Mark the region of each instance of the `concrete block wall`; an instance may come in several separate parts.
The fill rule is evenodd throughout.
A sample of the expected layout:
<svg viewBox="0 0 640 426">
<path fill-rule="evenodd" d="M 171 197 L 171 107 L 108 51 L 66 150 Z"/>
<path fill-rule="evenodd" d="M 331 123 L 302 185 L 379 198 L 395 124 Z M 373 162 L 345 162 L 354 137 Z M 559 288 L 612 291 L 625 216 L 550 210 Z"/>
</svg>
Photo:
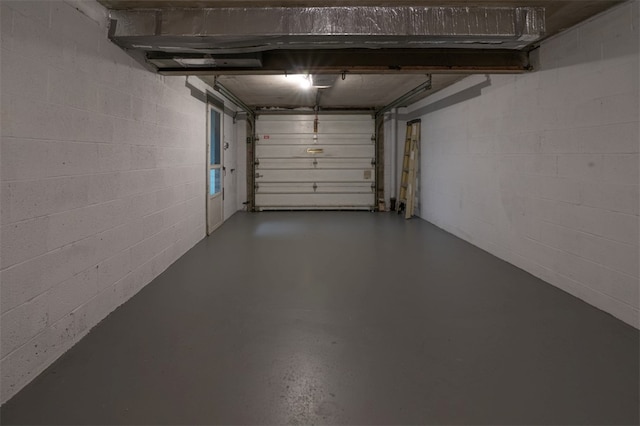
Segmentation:
<svg viewBox="0 0 640 426">
<path fill-rule="evenodd" d="M 44 1 L 0 1 L 1 31 L 1 166 L 0 174 L 1 304 L 1 401 L 6 401 L 112 311 L 146 285 L 205 235 L 205 175 L 206 105 L 190 96 L 183 77 L 164 77 L 145 70 L 106 38 L 106 27 L 65 2 L 48 0 Z"/>
<path fill-rule="evenodd" d="M 638 14 L 639 2 L 631 1 L 614 8 L 543 43 L 537 52 L 537 71 L 522 75 L 495 75 L 470 77 L 404 110 L 406 118 L 422 118 L 421 197 L 423 218 L 570 293 L 638 328 L 639 285 L 638 278 L 639 201 Z"/>
</svg>

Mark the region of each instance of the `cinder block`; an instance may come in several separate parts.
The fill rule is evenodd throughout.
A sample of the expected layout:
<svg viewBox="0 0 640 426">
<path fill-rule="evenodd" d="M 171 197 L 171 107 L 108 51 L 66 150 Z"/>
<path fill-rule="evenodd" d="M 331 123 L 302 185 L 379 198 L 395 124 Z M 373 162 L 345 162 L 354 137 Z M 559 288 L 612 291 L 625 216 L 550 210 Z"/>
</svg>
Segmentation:
<svg viewBox="0 0 640 426">
<path fill-rule="evenodd" d="M 558 161 L 558 176 L 584 180 L 602 180 L 603 159 L 601 155 L 585 154 L 575 154 L 571 155 L 560 155 L 557 157 Z"/>
<path fill-rule="evenodd" d="M 130 94 L 115 89 L 102 86 L 99 92 L 99 111 L 104 114 L 120 118 L 129 119 L 131 118 L 131 114 L 132 102 Z"/>
<path fill-rule="evenodd" d="M 0 5 L 0 47 L 4 52 L 8 52 L 12 50 L 13 26 L 13 10 L 10 8 L 3 1 Z"/>
<path fill-rule="evenodd" d="M 578 204 L 581 202 L 583 189 L 580 181 L 573 179 L 563 177 L 533 176 L 529 179 L 531 186 L 530 194 L 537 197 Z"/>
<path fill-rule="evenodd" d="M 134 278 L 133 273 L 129 273 L 124 277 L 114 284 L 115 292 L 116 290 L 117 300 L 121 303 L 127 300 L 135 294 L 134 289 Z"/>
<path fill-rule="evenodd" d="M 611 121 L 607 119 L 607 114 L 604 109 L 612 107 L 607 105 L 604 98 L 590 99 L 580 102 L 576 102 L 571 98 L 569 98 L 570 102 L 564 107 L 557 110 L 558 117 L 558 121 L 566 123 L 566 127 L 576 127 L 589 126 L 612 123 L 617 121 Z"/>
<path fill-rule="evenodd" d="M 33 17 L 28 17 L 14 10 L 13 17 L 13 33 L 12 46 L 14 51 L 24 56 L 47 63 L 58 63 L 62 54 L 62 44 L 59 34 L 56 33 L 40 20 L 33 19 Z M 34 10 L 42 7 L 44 12 L 48 13 L 48 2 L 44 1 L 35 6 Z M 19 1 L 19 3 L 27 4 L 28 2 Z"/>
<path fill-rule="evenodd" d="M 86 319 L 89 330 L 105 318 L 119 306 L 121 305 L 118 295 L 117 289 L 114 284 L 94 297 L 82 307 L 86 313 Z"/>
<path fill-rule="evenodd" d="M 615 155 L 604 155 L 604 181 L 612 183 L 621 184 L 640 185 L 640 175 L 639 170 L 640 164 L 638 154 L 619 154 Z"/>
<path fill-rule="evenodd" d="M 1 357 L 3 358 L 8 354 L 20 346 L 24 344 L 34 336 L 39 333 L 47 326 L 48 320 L 48 298 L 46 294 L 32 299 L 9 311 L 2 314 L 0 322 L 1 328 Z"/>
<path fill-rule="evenodd" d="M 129 206 L 128 200 L 119 199 L 105 203 L 93 205 L 49 216 L 49 231 L 47 234 L 47 246 L 49 250 L 69 244 L 90 236 L 120 225 L 124 223 L 129 214 L 128 208 Z"/>
<path fill-rule="evenodd" d="M 97 248 L 97 259 L 100 261 L 109 258 L 122 251 L 133 246 L 142 240 L 142 226 L 141 219 L 137 219 L 117 227 L 109 229 L 95 236 L 101 241 Z"/>
<path fill-rule="evenodd" d="M 575 255 L 589 260 L 593 262 L 629 275 L 638 276 L 638 247 L 620 243 L 564 227 L 557 226 L 549 224 L 543 224 L 541 239 L 542 242 L 551 246 Z"/>
<path fill-rule="evenodd" d="M 584 185 L 582 189 L 582 201 L 585 205 L 612 211 L 634 215 L 638 215 L 639 194 L 637 185 L 627 185 L 603 183 L 590 183 Z"/>
<path fill-rule="evenodd" d="M 603 249 L 605 256 L 603 264 L 609 268 L 622 273 L 636 278 L 637 279 L 639 275 L 639 265 L 640 253 L 637 245 L 629 245 L 616 242 L 609 240 L 604 240 Z"/>
<path fill-rule="evenodd" d="M 115 143 L 113 144 L 98 144 L 97 148 L 98 150 L 98 170 L 102 172 L 123 171 L 131 169 L 132 157 L 131 151 L 132 146 L 119 143 Z"/>
<path fill-rule="evenodd" d="M 2 222 L 6 224 L 41 216 L 71 210 L 88 204 L 89 179 L 85 176 L 69 177 L 24 181 L 16 181 L 8 182 L 2 185 Z"/>
<path fill-rule="evenodd" d="M 157 104 L 153 103 L 141 98 L 133 97 L 132 100 L 132 118 L 137 121 L 142 121 L 150 123 L 157 123 Z"/>
<path fill-rule="evenodd" d="M 176 187 L 172 186 L 173 187 L 164 188 L 156 192 L 156 210 L 163 210 L 169 207 L 175 203 L 181 201 L 184 195 L 182 192 L 178 191 Z"/>
<path fill-rule="evenodd" d="M 97 267 L 92 267 L 57 285 L 50 290 L 49 303 L 49 322 L 54 323 L 75 309 L 88 301 L 97 294 Z"/>
<path fill-rule="evenodd" d="M 113 173 L 99 173 L 89 176 L 90 183 L 89 186 L 89 202 L 92 204 L 105 202 L 121 198 L 124 191 L 122 188 L 122 172 L 115 172 Z"/>
<path fill-rule="evenodd" d="M 3 138 L 1 146 L 2 166 L 0 170 L 3 180 L 34 179 L 76 175 L 89 173 L 95 170 L 97 162 L 97 148 L 90 144 L 56 141 L 49 141 L 13 138 Z"/>
<path fill-rule="evenodd" d="M 37 376 L 51 362 L 60 354 L 59 350 L 49 346 L 49 342 L 46 330 L 32 339 L 26 344 L 12 352 L 0 361 L 0 372 L 2 380 L 0 380 L 0 397 L 2 401 L 6 401 L 14 395 L 24 386 Z"/>
<path fill-rule="evenodd" d="M 158 149 L 154 147 L 150 146 L 142 146 L 134 145 L 131 149 L 131 158 L 132 168 L 137 170 L 142 169 L 149 169 L 157 167 L 157 153 Z"/>
<path fill-rule="evenodd" d="M 48 100 L 52 103 L 66 105 L 75 108 L 94 112 L 98 110 L 98 87 L 93 81 L 92 77 L 78 69 L 71 73 L 67 70 L 55 68 L 50 68 L 48 78 Z"/>
<path fill-rule="evenodd" d="M 73 41 L 82 46 L 88 46 L 97 49 L 104 36 L 99 24 L 84 14 L 77 11 L 71 3 L 59 2 L 52 2 L 51 19 L 51 27 L 61 34 L 65 39 Z"/>
<path fill-rule="evenodd" d="M 640 287 L 637 277 L 626 275 L 606 268 L 603 269 L 602 280 L 610 286 L 610 291 L 606 293 L 616 299 L 632 306 L 637 309 L 638 309 L 640 301 L 640 295 L 639 291 Z"/>
<path fill-rule="evenodd" d="M 73 133 L 71 129 L 72 113 L 70 109 L 66 107 L 47 104 L 42 102 L 10 94 L 2 95 L 2 136 L 7 137 L 14 137 L 32 139 L 65 140 L 72 140 Z"/>
<path fill-rule="evenodd" d="M 28 1 L 18 0 L 3 0 L 3 5 L 8 8 L 21 15 L 32 20 L 39 25 L 45 27 L 49 25 L 50 13 L 50 6 L 52 2 L 48 0 L 32 0 Z"/>
<path fill-rule="evenodd" d="M 604 210 L 581 205 L 559 202 L 556 207 L 555 216 L 549 220 L 552 223 L 576 230 L 592 234 L 599 235 L 603 235 L 603 218 Z"/>
<path fill-rule="evenodd" d="M 47 252 L 46 243 L 46 237 L 48 229 L 49 218 L 45 216 L 36 219 L 24 221 L 0 227 L 1 253 L 0 260 L 1 264 L 0 268 L 3 269 L 15 264 L 22 262 L 43 254 Z"/>
<path fill-rule="evenodd" d="M 104 115 L 82 110 L 72 109 L 71 115 L 72 137 L 68 138 L 71 140 L 87 142 L 112 142 L 114 135 L 114 125 L 111 117 Z"/>
<path fill-rule="evenodd" d="M 564 152 L 583 153 L 637 153 L 639 148 L 638 140 L 639 136 L 637 123 L 617 123 L 601 126 L 576 128 L 571 130 L 570 144 Z"/>
<path fill-rule="evenodd" d="M 600 235 L 613 240 L 628 244 L 635 245 L 639 244 L 638 238 L 640 234 L 639 223 L 640 218 L 638 216 L 607 211 L 602 211 L 601 216 L 601 228 Z"/>
<path fill-rule="evenodd" d="M 592 87 L 597 88 L 599 96 L 608 96 L 620 94 L 634 93 L 638 93 L 638 60 L 637 56 L 628 56 L 628 61 L 621 63 L 613 63 L 610 67 L 608 64 L 609 60 L 604 62 L 602 71 L 596 75 L 599 77 L 599 84 Z"/>
<path fill-rule="evenodd" d="M 0 299 L 0 310 L 5 312 L 43 293 L 55 285 L 65 280 L 97 263 L 96 257 L 98 241 L 94 236 L 55 250 L 51 251 L 1 271 L 0 283 L 2 295 Z"/>
<path fill-rule="evenodd" d="M 98 265 L 98 291 L 100 292 L 107 291 L 118 281 L 131 271 L 131 254 L 129 249 L 126 249 L 105 260 Z"/>
<path fill-rule="evenodd" d="M 156 234 L 162 230 L 164 226 L 164 219 L 165 211 L 160 211 L 155 213 L 148 215 L 142 218 L 143 222 L 143 238 L 148 238 L 151 236 Z"/>
<path fill-rule="evenodd" d="M 131 260 L 134 271 L 138 268 L 143 265 L 159 253 L 165 246 L 161 243 L 165 240 L 167 229 L 150 237 L 142 241 L 131 248 Z"/>
<path fill-rule="evenodd" d="M 626 93 L 607 96 L 601 98 L 602 104 L 602 116 L 600 121 L 604 124 L 615 123 L 622 123 L 637 122 L 640 114 L 639 107 L 639 101 L 638 92 L 633 93 Z"/>
<path fill-rule="evenodd" d="M 42 95 L 47 92 L 47 69 L 40 63 L 34 59 L 22 56 L 18 52 L 8 51 L 3 51 L 0 66 L 0 70 L 2 77 L 0 80 L 0 87 L 3 94 L 10 94 L 31 99 L 42 99 Z"/>
</svg>

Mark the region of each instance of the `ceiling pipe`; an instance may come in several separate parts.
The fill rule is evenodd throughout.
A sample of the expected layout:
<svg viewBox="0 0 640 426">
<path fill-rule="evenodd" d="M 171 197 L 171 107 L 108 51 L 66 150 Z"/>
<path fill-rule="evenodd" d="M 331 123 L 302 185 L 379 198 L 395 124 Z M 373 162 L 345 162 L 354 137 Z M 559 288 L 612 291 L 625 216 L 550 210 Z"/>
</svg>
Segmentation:
<svg viewBox="0 0 640 426">
<path fill-rule="evenodd" d="M 432 88 L 432 84 L 431 86 L 432 80 L 431 76 L 429 73 L 427 81 L 426 81 L 393 101 L 376 112 L 376 117 L 380 116 L 393 109 L 399 107 L 403 106 L 413 98 L 419 94 Z"/>
</svg>

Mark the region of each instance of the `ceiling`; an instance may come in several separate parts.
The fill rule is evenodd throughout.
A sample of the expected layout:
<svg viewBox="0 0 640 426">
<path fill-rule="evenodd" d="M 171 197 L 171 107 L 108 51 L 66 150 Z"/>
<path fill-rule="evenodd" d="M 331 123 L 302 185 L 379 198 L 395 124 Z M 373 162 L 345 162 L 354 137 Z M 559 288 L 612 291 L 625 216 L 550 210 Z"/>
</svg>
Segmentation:
<svg viewBox="0 0 640 426">
<path fill-rule="evenodd" d="M 216 81 L 252 108 L 274 107 L 278 108 L 363 109 L 381 108 L 423 83 L 431 76 L 431 88 L 412 98 L 413 102 L 445 87 L 472 73 L 525 72 L 531 70 L 528 52 L 541 41 L 619 3 L 624 0 L 416 0 L 412 1 L 346 0 L 313 1 L 309 0 L 97 0 L 112 11 L 110 38 L 151 69 L 164 74 L 196 75 L 213 86 Z M 330 79 L 329 87 L 303 89 L 287 77 L 286 73 L 309 73 Z M 313 26 L 326 7 L 335 7 L 335 15 L 327 15 L 317 31 Z M 415 19 L 415 10 L 408 7 L 420 8 L 433 14 L 421 22 Z M 339 23 L 337 33 L 334 24 L 352 9 L 356 18 Z M 416 28 L 434 33 L 406 35 Z M 356 29 L 365 28 L 358 37 L 351 32 L 354 21 Z M 372 27 L 360 23 L 377 20 Z M 369 34 L 369 27 L 374 32 L 382 28 L 380 34 Z M 314 17 L 307 22 L 303 19 L 306 14 Z M 362 9 L 365 19 L 357 22 Z M 505 29 L 516 31 L 507 37 Z M 524 30 L 520 26 L 525 18 Z"/>
<path fill-rule="evenodd" d="M 428 76 L 416 74 L 404 74 L 396 75 L 354 74 L 345 76 L 344 81 L 340 75 L 336 75 L 333 87 L 304 89 L 296 82 L 283 75 L 221 75 L 216 80 L 241 99 L 249 106 L 255 108 L 267 107 L 296 108 L 304 107 L 311 108 L 317 105 L 321 109 L 360 109 L 381 108 L 428 80 Z M 431 78 L 431 88 L 412 98 L 412 102 L 427 96 L 467 76 L 467 74 L 434 74 Z M 203 80 L 212 86 L 214 85 L 214 76 L 200 76 Z"/>
</svg>

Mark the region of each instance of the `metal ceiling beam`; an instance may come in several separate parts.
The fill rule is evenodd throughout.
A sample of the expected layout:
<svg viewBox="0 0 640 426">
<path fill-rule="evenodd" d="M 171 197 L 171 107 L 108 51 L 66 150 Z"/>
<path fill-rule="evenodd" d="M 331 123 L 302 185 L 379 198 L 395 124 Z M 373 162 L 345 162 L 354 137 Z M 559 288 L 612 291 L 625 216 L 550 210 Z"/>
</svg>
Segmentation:
<svg viewBox="0 0 640 426">
<path fill-rule="evenodd" d="M 278 49 L 341 48 L 348 47 L 375 48 L 406 47 L 425 48 L 434 47 L 493 48 L 520 49 L 541 38 L 545 31 L 544 7 L 404 7 L 392 6 L 378 7 L 362 6 L 346 7 L 272 7 L 135 10 L 116 10 L 110 12 L 110 38 L 124 48 L 151 51 L 180 52 L 197 52 L 213 54 L 255 52 Z"/>
<path fill-rule="evenodd" d="M 167 75 L 269 75 L 289 73 L 336 74 L 383 74 L 414 73 L 418 74 L 433 73 L 519 73 L 531 70 L 528 52 L 497 49 L 493 50 L 461 49 L 345 49 L 335 50 L 331 49 L 321 50 L 277 50 L 261 53 L 261 66 L 253 68 L 208 66 L 196 68 L 185 68 L 176 64 L 170 65 L 172 55 L 160 52 L 148 54 L 148 62 L 156 65 L 160 73 Z"/>
<path fill-rule="evenodd" d="M 235 104 L 247 113 L 249 117 L 254 118 L 255 114 L 254 110 L 247 105 L 239 98 L 225 87 L 216 80 L 212 88 Z"/>
<path fill-rule="evenodd" d="M 427 81 L 426 81 L 403 95 L 398 98 L 382 108 L 379 109 L 375 114 L 376 118 L 393 109 L 397 107 L 405 106 L 410 103 L 412 99 L 419 94 L 431 89 L 432 85 L 432 80 L 431 75 L 429 75 Z"/>
</svg>

